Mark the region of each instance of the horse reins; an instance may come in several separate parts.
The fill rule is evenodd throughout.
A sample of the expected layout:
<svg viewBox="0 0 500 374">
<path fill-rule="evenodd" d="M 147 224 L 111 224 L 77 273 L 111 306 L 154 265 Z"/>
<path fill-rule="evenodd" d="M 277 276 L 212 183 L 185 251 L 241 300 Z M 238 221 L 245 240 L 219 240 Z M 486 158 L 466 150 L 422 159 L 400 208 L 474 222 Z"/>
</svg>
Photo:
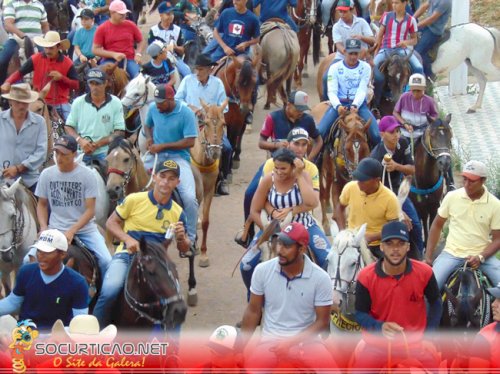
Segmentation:
<svg viewBox="0 0 500 374">
<path fill-rule="evenodd" d="M 333 290 L 341 293 L 344 301 L 344 297 L 347 301 L 348 300 L 347 296 L 350 294 L 355 295 L 355 288 L 353 291 L 353 286 L 356 281 L 356 277 L 361 268 L 362 262 L 361 252 L 357 247 L 358 254 L 355 265 L 355 269 L 351 280 L 346 280 L 341 278 L 340 273 L 341 258 L 344 253 L 348 247 L 347 243 L 343 250 L 339 253 L 338 257 L 336 274 L 335 275 L 334 280 Z M 344 282 L 347 284 L 347 288 L 345 292 L 339 289 L 341 286 L 342 282 Z"/>
<path fill-rule="evenodd" d="M 107 168 L 107 175 L 116 174 L 123 178 L 123 183 L 122 181 L 121 188 L 124 196 L 125 194 L 125 188 L 131 180 L 134 168 L 137 169 L 137 159 L 133 151 L 130 146 L 123 142 L 120 142 L 117 146 L 125 151 L 128 155 L 132 157 L 133 161 L 132 165 L 128 171 L 124 171 L 120 169 L 114 168 Z M 110 153 L 112 152 L 112 148 L 109 152 Z"/>
<path fill-rule="evenodd" d="M 4 253 L 8 252 L 13 249 L 17 249 L 24 241 L 23 234 L 25 226 L 25 219 L 24 214 L 22 210 L 22 203 L 19 207 L 20 204 L 21 203 L 14 198 L 10 198 L 11 202 L 15 205 L 15 213 L 13 219 L 13 227 L 10 229 L 0 233 L 0 237 L 4 236 L 12 232 L 13 236 L 12 241 L 10 246 L 6 248 L 0 248 L 0 253 Z M 29 230 L 31 227 L 31 221 L 28 228 Z"/>
</svg>

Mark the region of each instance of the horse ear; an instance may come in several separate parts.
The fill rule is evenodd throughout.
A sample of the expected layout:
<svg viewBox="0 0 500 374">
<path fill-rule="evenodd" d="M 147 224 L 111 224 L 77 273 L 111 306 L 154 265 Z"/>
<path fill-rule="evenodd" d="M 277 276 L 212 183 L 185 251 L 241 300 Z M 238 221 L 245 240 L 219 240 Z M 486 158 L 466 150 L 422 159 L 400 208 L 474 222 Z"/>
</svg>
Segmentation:
<svg viewBox="0 0 500 374">
<path fill-rule="evenodd" d="M 208 112 L 209 107 L 207 103 L 201 98 L 199 100 L 201 105 L 206 113 Z"/>
<path fill-rule="evenodd" d="M 356 247 L 357 246 L 359 246 L 361 244 L 364 239 L 366 231 L 367 224 L 365 222 L 359 229 L 354 239 Z"/>
<path fill-rule="evenodd" d="M 78 11 L 78 8 L 76 7 L 72 4 L 70 4 L 70 7 L 73 13 L 73 15 L 77 15 Z"/>
<path fill-rule="evenodd" d="M 43 100 L 45 100 L 46 97 L 49 91 L 50 91 L 52 80 L 50 80 L 43 88 L 39 93 L 39 98 Z"/>
<path fill-rule="evenodd" d="M 140 250 L 143 254 L 146 254 L 147 250 L 147 243 L 144 237 L 141 237 L 139 242 L 139 246 Z"/>
<path fill-rule="evenodd" d="M 346 130 L 346 125 L 343 119 L 343 116 L 340 120 L 339 118 L 339 125 L 342 129 Z"/>
<path fill-rule="evenodd" d="M 452 115 L 450 112 L 449 115 L 448 113 L 444 121 L 444 123 L 445 121 L 447 125 L 449 125 L 451 121 Z"/>
<path fill-rule="evenodd" d="M 21 178 L 19 178 L 5 191 L 6 195 L 10 198 L 13 198 L 15 195 L 18 187 L 21 181 Z"/>
<path fill-rule="evenodd" d="M 372 120 L 371 115 L 370 117 L 366 123 L 363 129 L 365 133 L 368 133 L 368 131 L 370 127 Z"/>
<path fill-rule="evenodd" d="M 443 289 L 446 295 L 446 298 L 450 301 L 455 309 L 458 304 L 458 300 L 457 298 L 452 292 L 448 286 L 444 286 L 444 288 Z"/>
<path fill-rule="evenodd" d="M 227 98 L 224 100 L 220 106 L 220 108 L 223 112 L 227 106 L 229 102 L 229 98 L 225 97 Z"/>
</svg>

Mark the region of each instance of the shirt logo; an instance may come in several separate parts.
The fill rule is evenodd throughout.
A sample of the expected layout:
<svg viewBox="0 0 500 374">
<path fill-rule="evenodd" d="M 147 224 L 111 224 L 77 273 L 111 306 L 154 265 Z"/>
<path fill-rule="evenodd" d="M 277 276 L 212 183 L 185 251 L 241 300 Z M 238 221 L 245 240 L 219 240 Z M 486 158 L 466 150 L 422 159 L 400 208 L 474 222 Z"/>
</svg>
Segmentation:
<svg viewBox="0 0 500 374">
<path fill-rule="evenodd" d="M 234 35 L 239 36 L 243 35 L 244 31 L 244 25 L 243 25 L 236 23 L 231 23 L 229 26 L 229 33 Z"/>
<path fill-rule="evenodd" d="M 108 123 L 112 120 L 111 119 L 110 115 L 106 114 L 102 116 L 102 123 Z"/>
</svg>

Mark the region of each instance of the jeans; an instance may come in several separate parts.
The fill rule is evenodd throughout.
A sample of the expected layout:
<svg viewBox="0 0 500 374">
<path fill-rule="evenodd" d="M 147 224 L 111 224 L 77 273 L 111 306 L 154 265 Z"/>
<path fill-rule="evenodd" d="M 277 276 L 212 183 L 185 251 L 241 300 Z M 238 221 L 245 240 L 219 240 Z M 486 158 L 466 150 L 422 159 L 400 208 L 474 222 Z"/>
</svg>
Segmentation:
<svg viewBox="0 0 500 374">
<path fill-rule="evenodd" d="M 181 57 L 176 56 L 176 67 L 178 71 L 181 78 L 181 79 L 190 74 L 191 74 L 191 70 L 189 66 L 185 63 Z"/>
<path fill-rule="evenodd" d="M 3 49 L 0 53 L 0 84 L 3 84 L 7 78 L 7 71 L 9 63 L 11 59 L 16 51 L 17 46 L 17 42 L 13 39 L 7 39 L 3 45 Z"/>
<path fill-rule="evenodd" d="M 69 103 L 66 103 L 62 104 L 52 105 L 52 107 L 56 109 L 57 112 L 64 122 L 66 122 L 71 110 L 71 106 Z"/>
<path fill-rule="evenodd" d="M 358 108 L 358 113 L 363 120 L 368 121 L 371 117 L 370 127 L 368 131 L 369 137 L 369 141 L 372 148 L 379 143 L 381 139 L 376 118 L 368 108 L 366 102 L 362 102 L 364 103 Z M 326 112 L 318 125 L 318 129 L 324 140 L 327 138 L 330 131 L 330 129 L 338 117 L 338 113 L 336 109 L 330 106 Z M 346 102 L 341 105 L 350 107 L 351 102 Z"/>
<path fill-rule="evenodd" d="M 202 54 L 208 55 L 210 56 L 219 49 L 221 49 L 218 43 L 215 39 L 210 40 L 204 49 L 203 48 Z M 213 58 L 212 61 L 214 61 Z"/>
<path fill-rule="evenodd" d="M 85 154 L 83 157 L 83 162 L 86 164 L 84 165 L 89 165 L 93 163 L 91 162 L 95 160 L 100 161 L 104 161 L 106 158 L 106 153 L 102 153 L 98 154 L 93 154 L 89 155 Z"/>
<path fill-rule="evenodd" d="M 127 59 L 126 62 L 126 71 L 130 78 L 131 79 L 135 78 L 139 74 L 140 70 L 140 66 L 132 59 Z M 100 63 L 101 65 L 109 62 L 113 63 L 117 62 L 113 59 L 102 59 Z M 123 69 L 124 68 L 125 60 L 122 60 L 118 65 L 119 67 Z"/>
<path fill-rule="evenodd" d="M 374 102 L 376 106 L 379 106 L 382 96 L 385 83 L 385 78 L 384 74 L 380 71 L 380 67 L 385 60 L 393 53 L 397 53 L 402 56 L 406 56 L 410 54 L 410 51 L 403 49 L 399 48 L 395 49 L 381 49 L 377 54 L 374 59 Z M 423 73 L 423 68 L 418 58 L 415 54 L 412 54 L 409 60 L 410 66 L 411 66 L 412 74 L 417 73 Z"/>
<path fill-rule="evenodd" d="M 125 250 L 114 255 L 109 265 L 108 270 L 103 278 L 103 284 L 96 304 L 93 313 L 98 320 L 100 326 L 106 326 L 110 324 L 114 306 L 117 299 L 125 284 L 128 269 L 134 257 Z"/>
<path fill-rule="evenodd" d="M 245 189 L 244 202 L 244 215 L 245 221 L 247 220 L 250 214 L 250 209 L 252 200 L 254 195 L 256 191 L 260 180 L 263 175 L 263 172 L 264 164 L 262 164 L 257 171 L 255 175 L 252 179 L 248 185 L 246 191 Z"/>
<path fill-rule="evenodd" d="M 421 36 L 416 46 L 415 45 L 415 50 L 419 53 L 422 58 L 424 72 L 427 77 L 432 77 L 431 60 L 428 53 L 439 40 L 440 36 L 433 33 L 428 27 L 424 27 L 421 31 Z"/>
<path fill-rule="evenodd" d="M 408 216 L 412 223 L 412 229 L 410 232 L 410 240 L 414 243 L 418 250 L 421 255 L 423 254 L 424 244 L 422 234 L 422 225 L 415 207 L 413 203 L 409 197 L 407 197 L 403 204 L 402 209 Z"/>
<path fill-rule="evenodd" d="M 464 266 L 465 258 L 456 257 L 445 251 L 443 251 L 436 259 L 432 265 L 434 274 L 439 288 L 441 290 L 452 273 L 459 268 Z M 497 286 L 500 281 L 500 261 L 495 256 L 491 256 L 478 268 L 487 276 L 493 286 Z"/>
<path fill-rule="evenodd" d="M 224 178 L 227 178 L 227 175 L 231 173 L 231 160 L 233 152 L 232 146 L 231 145 L 225 133 L 223 136 L 221 163 L 221 165 L 220 169 Z"/>
<path fill-rule="evenodd" d="M 180 26 L 182 34 L 183 37 L 185 42 L 195 40 L 196 36 L 196 32 L 192 27 L 185 24 L 182 24 L 178 26 Z"/>
<path fill-rule="evenodd" d="M 326 259 L 331 247 L 331 245 L 326 236 L 319 226 L 315 223 L 307 228 L 310 237 L 309 242 L 309 246 L 311 250 L 316 258 L 318 266 L 322 267 L 326 266 Z M 252 248 L 262 234 L 262 230 L 258 233 L 257 233 L 249 246 L 250 249 L 243 257 L 240 264 L 240 269 L 243 281 L 249 293 L 253 271 L 260 261 L 261 251 L 256 248 Z"/>
</svg>

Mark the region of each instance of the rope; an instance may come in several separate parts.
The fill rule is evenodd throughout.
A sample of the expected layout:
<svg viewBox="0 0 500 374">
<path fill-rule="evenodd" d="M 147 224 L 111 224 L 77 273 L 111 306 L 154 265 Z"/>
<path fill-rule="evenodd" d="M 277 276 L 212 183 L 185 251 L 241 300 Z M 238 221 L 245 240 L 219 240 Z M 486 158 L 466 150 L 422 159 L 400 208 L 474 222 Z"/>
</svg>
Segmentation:
<svg viewBox="0 0 500 374">
<path fill-rule="evenodd" d="M 158 158 L 158 153 L 156 153 L 154 158 L 154 162 L 150 178 L 143 190 L 147 190 L 149 188 L 153 181 L 153 176 L 155 173 L 156 165 Z M 144 161 L 149 153 L 150 155 L 150 153 L 148 150 L 142 158 L 141 156 L 142 161 L 144 162 Z"/>
</svg>

